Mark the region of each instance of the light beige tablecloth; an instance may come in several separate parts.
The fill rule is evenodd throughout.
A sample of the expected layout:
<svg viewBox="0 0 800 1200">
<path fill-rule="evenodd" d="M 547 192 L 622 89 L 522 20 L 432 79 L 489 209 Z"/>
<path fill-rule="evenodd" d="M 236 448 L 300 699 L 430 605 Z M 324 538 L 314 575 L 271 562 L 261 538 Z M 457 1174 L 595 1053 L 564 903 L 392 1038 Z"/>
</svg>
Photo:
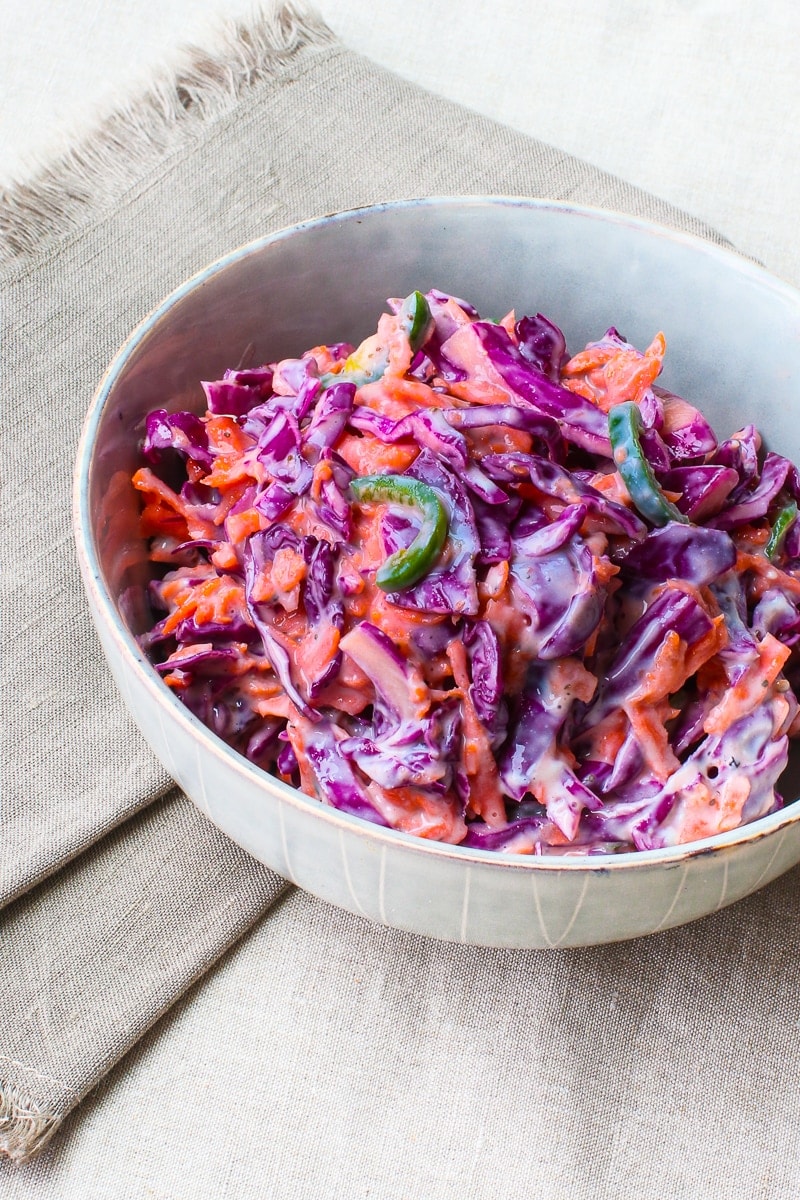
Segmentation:
<svg viewBox="0 0 800 1200">
<path fill-rule="evenodd" d="M 798 1194 L 800 1019 L 797 913 L 800 877 L 796 871 L 751 900 L 687 929 L 624 946 L 546 954 L 486 951 L 448 946 L 374 927 L 296 892 L 274 909 L 76 1111 L 48 1149 L 30 1166 L 0 1168 L 0 1194 L 12 1197 L 398 1197 L 793 1196 Z M 116 123 L 117 152 L 99 161 L 75 159 L 47 191 L 16 192 L 1 211 L 9 253 L 3 277 L 9 327 L 5 425 L 13 492 L 41 517 L 20 527 L 9 505 L 7 628 L 13 631 L 3 696 L 17 804 L 6 809 L 4 872 L 6 898 L 26 890 L 121 820 L 121 829 L 0 915 L 0 1077 L 55 1123 L 277 894 L 280 883 L 209 829 L 181 797 L 168 795 L 140 818 L 130 814 L 167 791 L 168 781 L 133 734 L 96 659 L 69 553 L 66 504 L 70 461 L 81 413 L 102 366 L 138 316 L 191 271 L 230 246 L 301 217 L 385 197 L 463 190 L 544 194 L 638 212 L 700 231 L 699 223 L 587 166 L 418 91 L 342 49 L 285 34 L 285 53 L 265 57 L 251 37 L 238 97 L 223 94 L 232 71 L 207 66 L 185 77 L 181 93 L 164 86 L 137 127 Z M 181 119 L 158 123 L 165 106 Z"/>
</svg>

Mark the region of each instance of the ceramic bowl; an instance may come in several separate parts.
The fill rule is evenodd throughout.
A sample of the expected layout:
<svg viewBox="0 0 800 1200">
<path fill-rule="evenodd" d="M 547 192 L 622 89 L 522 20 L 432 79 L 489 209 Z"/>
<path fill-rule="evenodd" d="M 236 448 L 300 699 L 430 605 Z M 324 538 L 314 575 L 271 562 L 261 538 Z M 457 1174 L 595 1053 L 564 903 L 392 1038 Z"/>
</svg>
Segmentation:
<svg viewBox="0 0 800 1200">
<path fill-rule="evenodd" d="M 645 935 L 698 918 L 749 894 L 800 861 L 800 803 L 743 828 L 683 847 L 609 856 L 541 858 L 479 851 L 430 842 L 372 825 L 323 805 L 259 770 L 216 738 L 176 699 L 138 648 L 135 636 L 145 628 L 148 568 L 137 524 L 138 503 L 128 479 L 136 468 L 144 417 L 152 407 L 204 409 L 199 379 L 213 379 L 238 361 L 271 361 L 326 341 L 358 341 L 372 330 L 387 297 L 435 287 L 467 298 L 485 313 L 542 311 L 563 327 L 570 347 L 580 347 L 614 323 L 633 344 L 644 345 L 662 328 L 668 341 L 667 367 L 660 383 L 700 404 L 721 438 L 753 420 L 773 447 L 800 463 L 800 295 L 753 264 L 716 245 L 624 216 L 526 199 L 458 198 L 388 204 L 303 223 L 236 250 L 182 285 L 132 333 L 111 364 L 90 407 L 76 467 L 75 532 L 88 599 L 107 659 L 131 712 L 162 764 L 210 819 L 250 853 L 304 889 L 369 919 L 438 938 L 503 947 L 542 947 L 593 944 Z M 789 802 L 799 794 L 795 778 L 786 778 L 782 789 Z"/>
</svg>

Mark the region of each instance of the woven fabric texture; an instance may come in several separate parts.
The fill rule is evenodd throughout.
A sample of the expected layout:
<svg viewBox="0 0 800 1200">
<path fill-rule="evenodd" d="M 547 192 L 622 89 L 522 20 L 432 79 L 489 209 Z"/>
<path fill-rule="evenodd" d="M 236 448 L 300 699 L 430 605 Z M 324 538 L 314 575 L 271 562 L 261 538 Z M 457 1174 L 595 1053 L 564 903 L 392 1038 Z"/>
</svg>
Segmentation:
<svg viewBox="0 0 800 1200">
<path fill-rule="evenodd" d="M 126 716 L 104 667 L 84 604 L 69 529 L 71 465 L 85 408 L 108 360 L 132 326 L 180 281 L 229 248 L 304 218 L 389 198 L 462 193 L 526 194 L 613 208 L 713 237 L 697 220 L 597 169 L 413 87 L 331 41 L 325 29 L 290 12 L 246 32 L 217 61 L 206 59 L 98 133 L 98 141 L 40 180 L 1 199 L 5 435 L 3 729 L 8 778 L 2 813 L 0 985 L 0 1146 L 20 1160 L 42 1146 L 68 1113 L 181 995 L 284 892 L 285 883 L 230 844 L 171 785 Z M 208 1138 L 231 1138 L 265 1120 L 271 1158 L 231 1158 L 225 1176 L 193 1180 L 188 1195 L 201 1196 L 483 1196 L 507 1160 L 516 1165 L 503 1194 L 556 1196 L 635 1195 L 657 1185 L 645 1148 L 683 1109 L 709 1105 L 696 1163 L 707 1181 L 720 1154 L 742 1165 L 743 1190 L 724 1195 L 796 1195 L 800 1189 L 798 1158 L 770 1152 L 796 1137 L 800 1108 L 788 1082 L 800 1063 L 796 910 L 800 877 L 796 871 L 760 895 L 692 928 L 622 947 L 539 955 L 451 947 L 372 927 L 297 893 L 272 910 L 253 935 L 263 946 L 263 975 L 238 977 L 228 995 L 207 984 L 220 1016 L 209 1037 L 206 1091 L 196 1099 L 198 1120 L 215 1120 Z M 36 1164 L 7 1175 L 9 1197 L 63 1195 L 66 1166 L 53 1146 Z M 236 1043 L 236 1009 L 253 989 L 274 989 L 273 1019 L 256 1047 Z M 178 1116 L 149 1095 L 138 1111 L 143 1140 Z M 589 1191 L 572 1168 L 585 1150 L 600 1188 L 624 1169 L 629 1191 Z M 267 1059 L 258 1095 L 235 1088 L 250 1053 Z M 688 1149 L 663 1195 L 692 1195 Z M 112 1087 L 136 1089 L 138 1051 Z M 192 1030 L 192 1008 L 184 1002 L 171 1020 Z M 354 1146 L 353 1127 L 370 1132 Z"/>
</svg>

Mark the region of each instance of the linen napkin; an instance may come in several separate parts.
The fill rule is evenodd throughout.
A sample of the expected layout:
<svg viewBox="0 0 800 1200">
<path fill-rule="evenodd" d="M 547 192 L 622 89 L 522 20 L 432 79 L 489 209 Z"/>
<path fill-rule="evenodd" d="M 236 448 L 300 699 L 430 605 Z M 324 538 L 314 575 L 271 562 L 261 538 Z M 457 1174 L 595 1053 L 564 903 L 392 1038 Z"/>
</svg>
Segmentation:
<svg viewBox="0 0 800 1200">
<path fill-rule="evenodd" d="M 112 116 L 91 140 L 30 184 L 0 195 L 0 273 L 5 311 L 1 402 L 4 406 L 3 653 L 0 724 L 7 778 L 0 821 L 0 957 L 0 1152 L 21 1161 L 43 1146 L 67 1114 L 144 1032 L 288 886 L 216 831 L 174 787 L 131 723 L 103 664 L 82 596 L 69 525 L 71 468 L 83 415 L 105 365 L 131 328 L 171 289 L 210 260 L 239 244 L 304 218 L 382 200 L 435 194 L 488 193 L 543 196 L 630 212 L 721 241 L 697 220 L 597 169 L 407 84 L 338 44 L 315 15 L 288 6 L 227 34 L 215 56 L 197 54 L 128 109 Z"/>
</svg>

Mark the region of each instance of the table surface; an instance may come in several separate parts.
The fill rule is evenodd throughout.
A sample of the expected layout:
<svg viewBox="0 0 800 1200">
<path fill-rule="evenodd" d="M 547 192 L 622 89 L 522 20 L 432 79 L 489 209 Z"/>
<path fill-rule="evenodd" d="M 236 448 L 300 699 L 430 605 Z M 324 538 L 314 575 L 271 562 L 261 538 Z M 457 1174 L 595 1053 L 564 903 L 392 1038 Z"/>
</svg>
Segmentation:
<svg viewBox="0 0 800 1200">
<path fill-rule="evenodd" d="M 744 250 L 795 283 L 800 277 L 800 255 L 794 228 L 800 200 L 800 163 L 792 119 L 800 109 L 800 77 L 796 69 L 800 14 L 790 0 L 648 0 L 575 0 L 532 6 L 528 0 L 468 0 L 454 18 L 452 0 L 319 0 L 315 7 L 347 45 L 409 79 L 611 171 L 706 219 Z M 90 126 L 93 119 L 135 92 L 188 41 L 212 48 L 221 19 L 242 19 L 253 9 L 250 0 L 103 0 L 0 0 L 0 184 L 25 176 Z"/>
<path fill-rule="evenodd" d="M 567 0 L 557 5 L 518 0 L 477 0 L 458 6 L 444 0 L 317 0 L 317 9 L 346 44 L 419 84 L 595 163 L 694 213 L 795 285 L 800 284 L 800 247 L 795 228 L 800 207 L 800 156 L 796 152 L 800 83 L 795 60 L 800 38 L 800 11 L 787 0 L 734 3 L 718 0 Z M 362 986 L 382 986 L 374 971 L 374 932 L 354 919 L 351 941 L 329 947 L 320 936 L 320 967 L 339 982 L 341 998 L 334 1013 L 313 1014 L 313 997 L 292 991 L 290 927 L 296 922 L 313 937 L 318 902 L 297 894 L 258 926 L 137 1048 L 69 1122 L 36 1178 L 20 1170 L 0 1179 L 0 1194 L 16 1198 L 144 1198 L 280 1196 L 280 1172 L 291 1172 L 295 1147 L 269 1143 L 269 1106 L 290 1098 L 302 1130 L 320 1119 L 326 1101 L 314 1063 L 322 1038 L 350 1039 L 347 1022 Z M 0 184 L 24 178 L 91 127 L 93 120 L 136 90 L 188 40 L 212 47 L 221 17 L 245 17 L 253 5 L 238 0 L 41 0 L 0 0 Z M 480 1175 L 481 1143 L 470 1122 L 443 1098 L 455 1145 L 469 1141 L 476 1157 L 471 1196 L 496 1195 L 498 1163 Z M 320 1196 L 369 1195 L 369 1163 L 361 1164 L 358 1190 L 329 1168 L 313 1138 L 303 1151 L 319 1164 Z M 280 1090 L 270 1076 L 270 1039 L 285 1038 L 298 1072 L 295 1091 Z M 427 1109 L 396 1132 L 399 1163 L 413 1140 L 431 1137 L 423 1125 L 439 1103 L 435 1081 L 430 1081 Z M 325 1112 L 321 1134 L 331 1155 L 357 1153 L 352 1134 L 333 1113 Z M 243 1097 L 241 1114 L 218 1111 L 216 1079 L 222 1069 L 237 1076 Z M 445 1155 L 423 1196 L 459 1196 L 457 1166 Z M 589 1180 L 585 1191 L 553 1185 L 547 1196 L 593 1195 Z M 646 1152 L 668 1153 L 669 1132 L 661 1130 Z M 214 1050 L 209 1057 L 208 1028 L 216 1029 Z"/>
</svg>

